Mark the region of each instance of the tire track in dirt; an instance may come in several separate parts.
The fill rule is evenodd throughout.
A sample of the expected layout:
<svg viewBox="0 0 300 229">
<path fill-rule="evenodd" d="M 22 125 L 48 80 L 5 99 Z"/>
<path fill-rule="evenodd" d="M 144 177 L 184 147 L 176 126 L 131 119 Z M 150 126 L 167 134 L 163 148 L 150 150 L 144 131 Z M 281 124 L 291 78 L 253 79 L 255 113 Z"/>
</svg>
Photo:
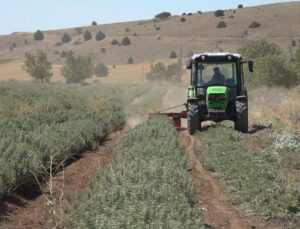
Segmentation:
<svg viewBox="0 0 300 229">
<path fill-rule="evenodd" d="M 104 168 L 109 164 L 117 140 L 124 135 L 126 131 L 122 130 L 114 133 L 109 136 L 103 144 L 98 147 L 98 149 L 93 152 L 88 151 L 84 153 L 78 158 L 73 161 L 62 170 L 53 176 L 52 182 L 53 202 L 57 202 L 58 208 L 54 206 L 54 210 L 58 213 L 69 205 L 68 199 L 66 196 L 67 193 L 72 193 L 75 197 L 85 190 L 89 189 L 89 184 L 97 170 Z M 49 190 L 45 186 L 45 193 L 41 192 L 38 187 L 29 187 L 29 189 L 24 191 L 28 193 L 15 193 L 10 197 L 18 201 L 7 200 L 1 205 L 1 209 L 5 205 L 6 214 L 4 214 L 0 228 L 28 229 L 31 228 L 51 228 L 50 219 L 51 218 L 47 204 L 49 204 L 49 199 L 46 194 L 49 194 Z M 35 191 L 34 197 L 25 197 L 29 194 L 32 195 Z M 68 218 L 68 215 L 64 215 L 64 220 Z M 58 228 L 63 228 L 63 225 L 59 224 Z"/>
<path fill-rule="evenodd" d="M 252 228 L 248 223 L 245 218 L 241 213 L 230 204 L 225 201 L 225 193 L 226 193 L 224 185 L 214 177 L 213 173 L 204 169 L 201 163 L 195 154 L 194 151 L 197 146 L 198 142 L 195 136 L 189 136 L 186 130 L 180 133 L 180 140 L 187 148 L 188 160 L 188 164 L 187 168 L 193 179 L 198 188 L 198 198 L 201 205 L 203 209 L 203 215 L 205 223 L 208 228 L 213 228 L 217 229 L 221 228 L 228 229 L 241 229 Z"/>
</svg>

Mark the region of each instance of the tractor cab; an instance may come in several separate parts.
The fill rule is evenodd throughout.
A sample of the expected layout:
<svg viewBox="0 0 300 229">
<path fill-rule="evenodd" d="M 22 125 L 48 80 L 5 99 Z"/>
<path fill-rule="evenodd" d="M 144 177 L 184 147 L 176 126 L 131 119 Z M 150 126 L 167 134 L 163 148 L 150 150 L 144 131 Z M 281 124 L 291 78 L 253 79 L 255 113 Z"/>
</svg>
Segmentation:
<svg viewBox="0 0 300 229">
<path fill-rule="evenodd" d="M 190 86 L 188 90 L 187 107 L 188 130 L 191 135 L 197 130 L 201 130 L 201 122 L 208 120 L 219 122 L 225 120 L 232 120 L 235 124 L 235 129 L 244 132 L 248 132 L 248 106 L 247 91 L 244 85 L 244 77 L 243 68 L 246 63 L 250 72 L 253 72 L 253 61 L 243 61 L 240 54 L 221 52 L 223 53 L 204 53 L 195 55 L 187 61 L 187 69 L 191 70 L 191 75 Z"/>
</svg>

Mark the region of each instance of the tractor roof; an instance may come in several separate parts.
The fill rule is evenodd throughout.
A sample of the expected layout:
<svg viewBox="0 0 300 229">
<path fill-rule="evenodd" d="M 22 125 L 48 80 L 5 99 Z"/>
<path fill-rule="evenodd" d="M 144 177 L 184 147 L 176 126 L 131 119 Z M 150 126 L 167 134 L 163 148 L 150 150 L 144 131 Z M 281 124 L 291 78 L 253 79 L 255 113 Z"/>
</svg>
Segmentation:
<svg viewBox="0 0 300 229">
<path fill-rule="evenodd" d="M 196 54 L 195 53 L 192 57 L 193 60 L 197 59 L 202 56 L 213 57 L 223 57 L 230 56 L 230 55 L 238 59 L 242 58 L 241 57 L 241 55 L 237 53 L 220 52 L 203 52 L 205 53 Z"/>
</svg>

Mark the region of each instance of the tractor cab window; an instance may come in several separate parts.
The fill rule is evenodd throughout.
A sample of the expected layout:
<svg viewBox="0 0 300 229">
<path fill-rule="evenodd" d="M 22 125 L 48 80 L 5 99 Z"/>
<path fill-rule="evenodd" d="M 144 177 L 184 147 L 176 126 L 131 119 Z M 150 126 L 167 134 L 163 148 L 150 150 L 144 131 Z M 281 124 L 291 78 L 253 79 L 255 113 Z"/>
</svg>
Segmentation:
<svg viewBox="0 0 300 229">
<path fill-rule="evenodd" d="M 210 86 L 217 85 L 236 86 L 237 84 L 237 80 L 236 63 L 234 62 L 203 62 L 197 64 L 197 85 L 200 86 Z"/>
</svg>

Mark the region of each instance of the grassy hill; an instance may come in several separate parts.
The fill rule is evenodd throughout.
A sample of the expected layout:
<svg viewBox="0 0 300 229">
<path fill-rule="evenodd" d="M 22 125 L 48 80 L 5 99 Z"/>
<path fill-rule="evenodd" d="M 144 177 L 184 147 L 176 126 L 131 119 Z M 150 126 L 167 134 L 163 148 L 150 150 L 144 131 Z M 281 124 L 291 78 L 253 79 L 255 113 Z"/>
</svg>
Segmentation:
<svg viewBox="0 0 300 229">
<path fill-rule="evenodd" d="M 200 14 L 196 13 L 190 16 L 172 16 L 170 19 L 157 21 L 151 20 L 127 22 L 83 27 L 80 28 L 83 33 L 88 29 L 92 34 L 94 39 L 87 41 L 83 41 L 83 34 L 72 28 L 59 30 L 43 31 L 46 38 L 42 41 L 34 41 L 32 33 L 17 32 L 6 36 L 0 36 L 0 59 L 4 59 L 23 60 L 25 52 L 33 52 L 39 49 L 47 51 L 52 61 L 59 64 L 63 62 L 63 58 L 60 57 L 61 52 L 71 50 L 76 54 L 85 55 L 90 55 L 94 60 L 101 61 L 107 64 L 126 64 L 129 57 L 133 58 L 135 63 L 161 58 L 168 58 L 172 50 L 176 51 L 178 55 L 185 57 L 191 52 L 210 51 L 217 50 L 236 51 L 240 45 L 250 40 L 265 38 L 277 42 L 286 52 L 291 52 L 297 47 L 291 46 L 294 39 L 299 46 L 300 32 L 299 18 L 300 6 L 300 2 L 292 2 L 251 7 L 240 9 L 230 9 L 224 11 L 225 17 L 215 17 L 214 12 L 208 12 Z M 115 39 L 120 42 L 127 35 L 131 41 L 131 45 L 127 46 L 111 45 L 111 41 Z M 65 32 L 69 33 L 73 40 L 69 43 L 60 45 L 61 39 Z M 104 32 L 107 37 L 101 41 L 96 41 L 94 37 L 100 30 Z M 262 25 L 257 28 L 249 28 L 249 26 L 254 20 Z M 224 28 L 215 28 L 220 21 L 225 21 L 227 26 Z M 182 17 L 186 19 L 185 23 L 180 21 Z M 102 53 L 101 48 L 105 48 L 106 52 Z M 9 48 L 13 46 L 17 46 L 11 51 Z M 25 39 L 28 43 L 26 46 Z"/>
<path fill-rule="evenodd" d="M 59 82 L 65 82 L 59 70 L 67 58 L 62 57 L 64 53 L 72 52 L 76 55 L 90 56 L 94 63 L 102 62 L 109 66 L 109 77 L 92 77 L 89 82 L 98 81 L 105 83 L 145 83 L 145 76 L 152 65 L 159 61 L 169 64 L 177 60 L 170 58 L 171 51 L 175 51 L 178 56 L 186 57 L 192 53 L 208 51 L 223 51 L 235 52 L 242 45 L 252 40 L 265 39 L 275 42 L 287 53 L 294 53 L 300 44 L 300 26 L 298 22 L 300 9 L 300 2 L 291 2 L 258 6 L 239 9 L 232 9 L 224 10 L 224 17 L 215 17 L 215 11 L 181 16 L 173 16 L 165 20 L 157 20 L 151 19 L 147 20 L 90 26 L 47 31 L 43 31 L 45 37 L 43 41 L 35 41 L 32 33 L 18 32 L 0 37 L 0 80 L 31 80 L 30 76 L 22 69 L 25 52 L 35 53 L 39 49 L 47 52 L 50 60 L 53 64 L 53 76 L 52 81 Z M 112 45 L 111 41 L 116 40 L 120 43 L 125 36 L 129 37 L 132 45 L 124 46 L 120 44 Z M 71 36 L 72 42 L 62 44 L 61 39 L 66 32 Z M 83 34 L 87 30 L 91 32 L 93 39 L 84 42 Z M 104 32 L 106 38 L 100 41 L 95 41 L 95 36 L 100 31 Z M 250 24 L 255 21 L 262 26 L 255 28 L 249 28 Z M 224 21 L 226 25 L 225 29 L 216 27 L 220 21 Z M 129 57 L 133 58 L 134 64 L 127 65 Z M 182 80 L 188 82 L 187 72 Z M 186 19 L 182 23 L 182 18 Z"/>
</svg>

